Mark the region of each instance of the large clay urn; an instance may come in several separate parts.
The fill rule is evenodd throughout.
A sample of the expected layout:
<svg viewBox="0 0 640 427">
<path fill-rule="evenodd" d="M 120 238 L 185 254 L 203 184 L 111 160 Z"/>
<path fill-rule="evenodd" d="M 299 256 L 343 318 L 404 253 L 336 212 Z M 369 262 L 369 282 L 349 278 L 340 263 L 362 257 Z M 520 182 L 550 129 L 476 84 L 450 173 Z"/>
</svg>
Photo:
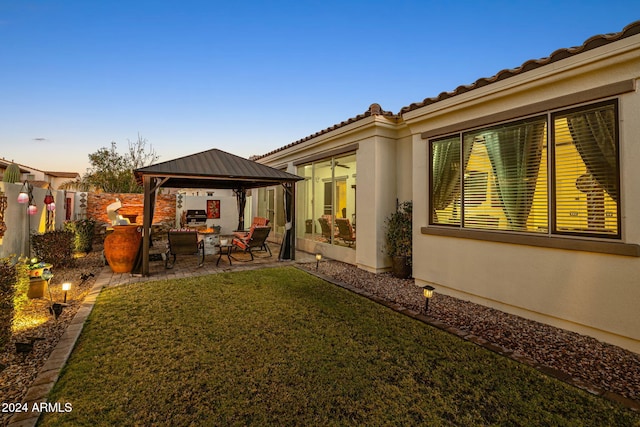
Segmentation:
<svg viewBox="0 0 640 427">
<path fill-rule="evenodd" d="M 140 244 L 142 237 L 139 225 L 114 225 L 113 232 L 106 236 L 104 243 L 104 255 L 112 271 L 116 273 L 127 273 L 132 271 Z"/>
</svg>

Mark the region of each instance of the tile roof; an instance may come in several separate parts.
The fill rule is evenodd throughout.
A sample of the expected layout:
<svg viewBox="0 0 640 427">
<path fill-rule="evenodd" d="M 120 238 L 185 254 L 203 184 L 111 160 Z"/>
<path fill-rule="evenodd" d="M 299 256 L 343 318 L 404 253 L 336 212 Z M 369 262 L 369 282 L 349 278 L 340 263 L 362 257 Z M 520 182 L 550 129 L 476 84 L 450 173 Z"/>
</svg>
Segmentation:
<svg viewBox="0 0 640 427">
<path fill-rule="evenodd" d="M 287 149 L 372 115 L 382 115 L 399 119 L 403 114 L 420 108 L 470 91 L 541 67 L 558 61 L 590 50 L 640 33 L 640 21 L 635 21 L 624 28 L 621 32 L 594 36 L 586 40 L 581 46 L 575 47 L 558 49 L 546 58 L 528 60 L 519 67 L 512 69 L 504 69 L 491 77 L 478 79 L 473 84 L 460 86 L 451 92 L 443 92 L 435 97 L 425 99 L 421 102 L 412 104 L 402 108 L 398 114 L 382 110 L 379 104 L 372 104 L 368 110 L 364 113 L 336 124 L 330 127 L 262 155 L 252 156 L 252 159 L 257 160 Z"/>
<path fill-rule="evenodd" d="M 443 92 L 435 97 L 425 99 L 421 102 L 417 103 L 413 103 L 401 109 L 399 114 L 401 115 L 420 108 L 470 91 L 497 82 L 544 66 L 611 43 L 640 33 L 640 21 L 635 21 L 624 28 L 621 32 L 609 34 L 597 35 L 586 40 L 581 46 L 575 47 L 558 49 L 549 56 L 544 58 L 528 60 L 519 67 L 512 69 L 504 69 L 493 76 L 488 78 L 481 78 L 469 85 L 464 85 L 460 86 L 451 92 Z"/>
<path fill-rule="evenodd" d="M 380 115 L 394 118 L 398 118 L 398 116 L 391 112 L 383 110 L 379 104 L 375 103 L 370 105 L 369 109 L 363 113 L 334 125 L 330 127 L 303 138 L 284 146 L 262 155 L 252 156 L 251 159 L 256 160 L 268 156 L 295 146 L 324 134 L 328 133 L 334 130 L 363 119 L 367 117 Z"/>
</svg>

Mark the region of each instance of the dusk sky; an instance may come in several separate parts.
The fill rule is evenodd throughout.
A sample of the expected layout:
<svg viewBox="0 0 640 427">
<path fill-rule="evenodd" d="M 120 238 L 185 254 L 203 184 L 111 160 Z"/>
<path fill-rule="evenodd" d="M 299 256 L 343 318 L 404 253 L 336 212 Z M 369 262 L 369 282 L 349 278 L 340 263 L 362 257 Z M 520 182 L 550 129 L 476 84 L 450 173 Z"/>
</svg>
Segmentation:
<svg viewBox="0 0 640 427">
<path fill-rule="evenodd" d="M 0 0 L 0 157 L 46 171 L 87 172 L 89 154 L 115 141 L 121 154 L 140 134 L 164 161 L 214 148 L 245 157 L 263 154 L 365 112 L 371 103 L 379 103 L 383 109 L 395 113 L 405 106 L 493 75 L 505 68 L 516 68 L 529 59 L 545 58 L 558 49 L 580 45 L 593 35 L 617 32 L 640 18 L 640 1 L 494 1 L 490 2 L 440 1 L 214 1 L 180 1 Z"/>
</svg>

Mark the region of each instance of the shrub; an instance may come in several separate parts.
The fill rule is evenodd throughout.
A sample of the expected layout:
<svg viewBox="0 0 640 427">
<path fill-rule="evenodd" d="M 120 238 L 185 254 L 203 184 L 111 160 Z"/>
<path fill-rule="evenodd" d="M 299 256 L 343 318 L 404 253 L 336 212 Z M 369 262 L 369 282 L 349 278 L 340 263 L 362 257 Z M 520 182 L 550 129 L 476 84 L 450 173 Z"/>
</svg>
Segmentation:
<svg viewBox="0 0 640 427">
<path fill-rule="evenodd" d="M 74 247 L 76 252 L 87 253 L 91 251 L 95 232 L 96 221 L 92 219 L 82 219 L 80 220 L 65 222 L 65 229 L 74 232 Z"/>
<path fill-rule="evenodd" d="M 27 296 L 30 282 L 29 269 L 27 263 L 15 263 L 16 273 L 16 278 L 14 291 L 13 304 L 15 316 L 16 315 L 21 312 L 28 303 L 28 298 Z"/>
<path fill-rule="evenodd" d="M 74 240 L 74 232 L 66 230 L 56 230 L 38 234 L 31 235 L 31 244 L 36 258 L 42 261 L 52 264 L 57 267 L 72 266 L 74 262 L 73 254 Z"/>
<path fill-rule="evenodd" d="M 16 267 L 6 258 L 0 259 L 0 350 L 4 349 L 4 348 L 11 338 L 11 330 L 14 312 L 14 308 L 13 299 L 15 290 L 14 286 L 16 281 Z"/>
<path fill-rule="evenodd" d="M 408 257 L 408 262 L 411 266 L 412 246 L 412 201 L 406 201 L 399 205 L 394 213 L 389 216 L 386 221 L 386 252 L 391 257 L 400 256 L 404 256 Z"/>
</svg>

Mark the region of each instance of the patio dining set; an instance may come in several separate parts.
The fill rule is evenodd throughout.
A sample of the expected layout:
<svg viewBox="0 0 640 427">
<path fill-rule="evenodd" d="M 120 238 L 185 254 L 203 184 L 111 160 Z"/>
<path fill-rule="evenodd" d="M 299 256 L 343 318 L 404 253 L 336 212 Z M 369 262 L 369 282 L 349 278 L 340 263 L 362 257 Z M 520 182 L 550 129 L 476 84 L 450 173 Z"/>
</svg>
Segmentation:
<svg viewBox="0 0 640 427">
<path fill-rule="evenodd" d="M 229 235 L 221 235 L 219 227 L 208 230 L 188 229 L 176 229 L 168 231 L 168 242 L 165 257 L 165 268 L 170 269 L 174 267 L 178 255 L 197 255 L 199 259 L 198 267 L 203 267 L 205 258 L 205 246 L 212 247 L 218 255 L 217 266 L 224 255 L 232 266 L 232 260 L 247 262 L 255 260 L 254 252 L 264 252 L 266 257 L 271 257 L 272 253 L 267 243 L 271 228 L 268 224 L 269 220 L 261 217 L 255 217 L 250 228 L 242 231 L 237 231 Z M 234 253 L 244 253 L 249 255 L 250 259 L 240 259 L 235 257 Z"/>
</svg>

